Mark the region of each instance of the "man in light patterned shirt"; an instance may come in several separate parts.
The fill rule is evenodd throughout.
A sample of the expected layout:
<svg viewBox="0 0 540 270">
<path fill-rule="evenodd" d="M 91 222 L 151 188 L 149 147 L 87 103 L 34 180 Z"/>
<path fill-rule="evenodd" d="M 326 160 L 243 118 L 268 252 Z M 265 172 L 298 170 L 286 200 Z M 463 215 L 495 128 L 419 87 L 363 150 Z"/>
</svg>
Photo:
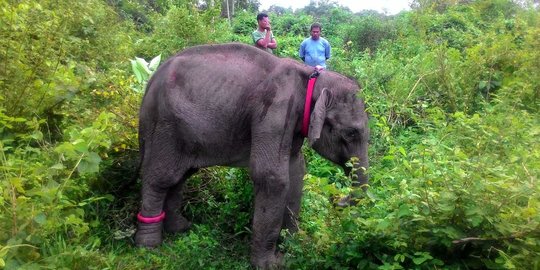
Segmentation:
<svg viewBox="0 0 540 270">
<path fill-rule="evenodd" d="M 252 32 L 252 36 L 255 46 L 268 52 L 272 54 L 272 50 L 277 48 L 277 43 L 272 33 L 271 28 L 270 21 L 267 14 L 263 13 L 259 13 L 257 16 L 258 28 Z"/>
</svg>

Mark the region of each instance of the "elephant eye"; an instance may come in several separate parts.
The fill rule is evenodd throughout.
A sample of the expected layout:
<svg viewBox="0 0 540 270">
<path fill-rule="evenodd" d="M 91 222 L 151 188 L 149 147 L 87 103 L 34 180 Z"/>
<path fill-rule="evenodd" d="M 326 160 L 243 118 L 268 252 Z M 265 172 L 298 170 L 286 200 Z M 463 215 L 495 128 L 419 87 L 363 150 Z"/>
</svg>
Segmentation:
<svg viewBox="0 0 540 270">
<path fill-rule="evenodd" d="M 358 129 L 353 128 L 349 128 L 345 130 L 344 134 L 346 138 L 350 140 L 353 139 L 359 138 L 360 133 Z"/>
</svg>

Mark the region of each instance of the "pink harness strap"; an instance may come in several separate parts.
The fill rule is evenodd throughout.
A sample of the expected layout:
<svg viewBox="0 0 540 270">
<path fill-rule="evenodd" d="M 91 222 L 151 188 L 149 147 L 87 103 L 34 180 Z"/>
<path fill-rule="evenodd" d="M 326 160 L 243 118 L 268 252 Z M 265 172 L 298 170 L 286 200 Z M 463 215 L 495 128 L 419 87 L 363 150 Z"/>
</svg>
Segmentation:
<svg viewBox="0 0 540 270">
<path fill-rule="evenodd" d="M 137 214 L 137 218 L 139 222 L 147 224 L 156 223 L 158 223 L 164 220 L 165 218 L 165 213 L 163 210 L 158 216 L 152 217 L 143 217 L 141 213 L 140 212 Z"/>
<path fill-rule="evenodd" d="M 304 137 L 308 136 L 309 125 L 310 119 L 311 110 L 310 112 L 311 106 L 312 96 L 315 83 L 319 74 L 318 70 L 316 70 L 316 72 L 310 76 L 310 79 L 309 79 L 307 88 L 305 104 L 303 117 L 302 128 L 301 132 Z"/>
</svg>

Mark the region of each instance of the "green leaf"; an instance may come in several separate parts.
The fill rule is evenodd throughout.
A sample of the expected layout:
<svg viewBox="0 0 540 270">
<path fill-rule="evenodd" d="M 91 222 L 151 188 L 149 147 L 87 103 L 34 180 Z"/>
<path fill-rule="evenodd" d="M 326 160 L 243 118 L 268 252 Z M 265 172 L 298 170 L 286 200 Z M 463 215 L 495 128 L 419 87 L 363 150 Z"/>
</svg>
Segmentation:
<svg viewBox="0 0 540 270">
<path fill-rule="evenodd" d="M 376 230 L 381 230 L 381 231 L 386 229 L 387 228 L 391 225 L 391 222 L 390 221 L 386 219 L 381 219 L 376 228 L 378 229 Z"/>
<path fill-rule="evenodd" d="M 36 131 L 31 134 L 31 138 L 35 139 L 36 140 L 42 140 L 43 138 L 43 134 L 42 132 L 38 130 L 39 131 Z"/>
<path fill-rule="evenodd" d="M 4 247 L 0 245 L 0 257 L 3 257 L 6 256 L 9 250 L 8 246 Z M 1 261 L 1 258 L 0 259 Z"/>
<path fill-rule="evenodd" d="M 479 84 L 479 89 L 485 89 L 487 85 L 487 81 L 480 81 Z"/>
<path fill-rule="evenodd" d="M 100 157 L 97 153 L 91 152 L 90 153 L 82 159 L 77 169 L 81 173 L 94 173 L 99 172 L 99 165 L 101 161 Z"/>
<path fill-rule="evenodd" d="M 419 265 L 425 262 L 428 258 L 424 257 L 415 257 L 414 259 L 413 257 L 413 262 L 417 265 Z"/>
<path fill-rule="evenodd" d="M 404 204 L 400 206 L 399 209 L 398 213 L 398 217 L 409 216 L 410 216 L 412 212 L 410 210 L 408 206 Z"/>
<path fill-rule="evenodd" d="M 374 200 L 379 200 L 379 198 L 373 193 L 368 189 L 366 192 L 366 194 L 370 199 L 376 201 Z"/>
<path fill-rule="evenodd" d="M 413 261 L 416 265 L 420 265 L 428 260 L 430 260 L 434 258 L 427 252 L 416 252 L 414 255 L 419 257 L 415 257 L 414 256 Z"/>
<path fill-rule="evenodd" d="M 149 67 L 150 70 L 155 71 L 159 65 L 161 60 L 161 54 L 152 59 L 148 67 Z"/>
<path fill-rule="evenodd" d="M 58 163 L 50 167 L 50 169 L 57 170 L 61 170 L 65 169 L 65 167 L 62 163 Z"/>
<path fill-rule="evenodd" d="M 89 150 L 86 144 L 87 143 L 81 142 L 78 143 L 74 145 L 74 149 L 80 153 L 88 153 Z"/>
<path fill-rule="evenodd" d="M 152 73 L 148 67 L 148 64 L 144 59 L 136 57 L 137 67 L 139 69 L 144 71 L 148 75 Z"/>
<path fill-rule="evenodd" d="M 73 156 L 76 154 L 75 149 L 75 148 L 71 143 L 67 142 L 61 144 L 55 148 L 55 151 L 61 154 L 64 154 L 68 156 Z"/>
<path fill-rule="evenodd" d="M 399 147 L 398 150 L 405 158 L 407 156 L 406 153 L 405 149 L 403 147 Z"/>
<path fill-rule="evenodd" d="M 132 70 L 136 77 L 138 82 L 140 83 L 144 82 L 143 81 L 142 75 L 137 66 L 137 62 L 135 60 L 131 60 Z"/>
<path fill-rule="evenodd" d="M 44 213 L 40 213 L 34 217 L 34 221 L 39 224 L 41 225 L 45 223 L 46 219 L 46 215 Z"/>
</svg>

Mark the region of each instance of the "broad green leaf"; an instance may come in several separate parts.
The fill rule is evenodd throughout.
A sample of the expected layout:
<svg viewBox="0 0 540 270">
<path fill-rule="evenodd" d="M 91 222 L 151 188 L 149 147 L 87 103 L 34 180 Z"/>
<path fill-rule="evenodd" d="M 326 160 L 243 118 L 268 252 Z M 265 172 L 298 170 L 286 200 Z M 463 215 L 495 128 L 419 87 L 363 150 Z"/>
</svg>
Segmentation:
<svg viewBox="0 0 540 270">
<path fill-rule="evenodd" d="M 382 221 L 381 219 L 377 225 L 377 230 L 381 230 L 381 231 L 386 229 L 387 228 L 391 225 L 391 222 L 390 221 L 386 219 L 382 219 Z"/>
<path fill-rule="evenodd" d="M 139 69 L 143 70 L 148 75 L 152 73 L 148 67 L 148 64 L 144 59 L 136 57 L 137 67 Z"/>
<path fill-rule="evenodd" d="M 137 65 L 137 69 L 139 73 L 141 76 L 141 83 L 147 81 L 149 77 L 149 73 L 150 75 L 148 68 L 140 65 Z"/>
<path fill-rule="evenodd" d="M 417 265 L 419 265 L 423 263 L 428 259 L 424 257 L 415 257 L 414 259 L 413 257 L 413 262 Z"/>
<path fill-rule="evenodd" d="M 399 147 L 398 149 L 401 154 L 405 157 L 407 156 L 405 149 L 403 147 Z"/>
<path fill-rule="evenodd" d="M 139 83 L 142 83 L 143 79 L 141 74 L 137 66 L 137 62 L 135 60 L 131 60 L 131 64 L 134 75 L 135 73 L 136 78 Z"/>
<path fill-rule="evenodd" d="M 148 62 L 144 59 L 139 57 L 135 57 L 136 61 L 137 61 L 138 65 L 147 67 L 148 66 Z"/>
<path fill-rule="evenodd" d="M 161 60 L 161 54 L 152 59 L 148 67 L 149 67 L 150 70 L 155 71 L 159 65 Z"/>
<path fill-rule="evenodd" d="M 0 245 L 0 257 L 2 257 L 6 256 L 9 250 L 8 246 L 4 246 Z"/>
<path fill-rule="evenodd" d="M 10 184 L 19 192 L 24 194 L 25 190 L 23 186 L 23 179 L 19 177 L 14 177 L 9 179 Z"/>
<path fill-rule="evenodd" d="M 97 153 L 91 152 L 90 153 L 82 159 L 77 169 L 81 173 L 94 173 L 99 172 L 99 165 L 101 161 L 101 159 Z"/>
<path fill-rule="evenodd" d="M 78 151 L 80 153 L 88 153 L 89 150 L 87 144 L 85 142 L 81 141 L 81 142 L 74 145 L 74 149 Z"/>
<path fill-rule="evenodd" d="M 43 138 L 43 134 L 42 132 L 38 130 L 38 131 L 33 132 L 31 135 L 32 138 L 36 140 L 42 140 Z"/>
<path fill-rule="evenodd" d="M 409 216 L 412 212 L 410 210 L 408 205 L 404 204 L 402 204 L 399 208 L 398 213 L 398 217 Z"/>
<path fill-rule="evenodd" d="M 480 81 L 479 84 L 479 88 L 481 89 L 485 89 L 487 85 L 487 81 Z"/>
<path fill-rule="evenodd" d="M 58 153 L 65 154 L 68 156 L 73 156 L 76 154 L 74 145 L 68 142 L 65 142 L 56 147 L 55 150 Z"/>
<path fill-rule="evenodd" d="M 82 139 L 79 138 L 74 141 L 71 143 L 74 145 L 80 144 L 86 142 Z"/>
<path fill-rule="evenodd" d="M 34 217 L 34 221 L 39 224 L 44 224 L 46 220 L 46 215 L 44 213 L 40 213 Z"/>
<path fill-rule="evenodd" d="M 366 192 L 366 195 L 372 200 L 379 200 L 379 198 L 373 193 L 368 189 Z"/>
</svg>

